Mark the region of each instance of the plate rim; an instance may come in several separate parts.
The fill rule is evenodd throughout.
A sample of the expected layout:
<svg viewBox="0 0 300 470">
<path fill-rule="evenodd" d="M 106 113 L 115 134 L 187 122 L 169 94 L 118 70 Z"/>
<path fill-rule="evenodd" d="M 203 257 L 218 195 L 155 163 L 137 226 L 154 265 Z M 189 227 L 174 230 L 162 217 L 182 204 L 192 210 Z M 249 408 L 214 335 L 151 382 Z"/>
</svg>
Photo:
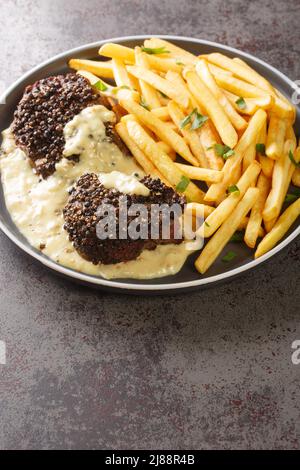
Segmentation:
<svg viewBox="0 0 300 470">
<path fill-rule="evenodd" d="M 63 275 L 96 287 L 103 287 L 112 288 L 121 291 L 149 291 L 147 292 L 159 291 L 163 293 L 166 291 L 177 291 L 200 287 L 227 280 L 254 268 L 260 265 L 275 255 L 292 242 L 300 233 L 300 225 L 285 239 L 268 252 L 259 258 L 248 262 L 243 265 L 225 272 L 208 277 L 200 278 L 196 280 L 173 283 L 157 284 L 135 284 L 133 278 L 132 282 L 120 282 L 116 280 L 108 280 L 98 276 L 86 274 L 58 264 L 49 258 L 45 258 L 35 250 L 32 246 L 28 246 L 16 237 L 4 223 L 0 219 L 0 228 L 10 240 L 16 244 L 20 249 L 37 260 L 45 266 Z M 229 51 L 249 59 L 259 64 L 268 69 L 293 88 L 294 84 L 292 80 L 276 68 L 264 61 L 248 53 L 232 47 L 216 42 L 191 37 L 172 35 L 146 34 L 148 35 L 138 35 L 115 37 L 97 41 L 76 47 L 62 52 L 46 60 L 29 70 L 9 86 L 0 97 L 0 102 L 5 103 L 6 97 L 18 86 L 33 74 L 46 66 L 55 62 L 70 54 L 81 52 L 90 48 L 99 47 L 108 42 L 115 42 L 120 43 L 132 40 L 142 40 L 154 37 L 170 40 L 187 41 L 192 43 L 206 45 Z"/>
</svg>

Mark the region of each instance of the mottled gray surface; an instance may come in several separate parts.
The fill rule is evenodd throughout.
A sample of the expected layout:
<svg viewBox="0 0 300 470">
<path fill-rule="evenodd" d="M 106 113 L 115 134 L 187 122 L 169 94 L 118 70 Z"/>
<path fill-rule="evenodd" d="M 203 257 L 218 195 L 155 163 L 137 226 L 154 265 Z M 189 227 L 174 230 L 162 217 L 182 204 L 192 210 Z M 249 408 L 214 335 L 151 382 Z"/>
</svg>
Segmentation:
<svg viewBox="0 0 300 470">
<path fill-rule="evenodd" d="M 300 338 L 299 309 L 300 295 L 299 291 L 300 243 L 296 243 L 261 269 L 223 286 L 187 295 L 146 298 L 104 294 L 59 279 L 17 250 L 4 235 L 0 233 L 0 290 L 1 294 L 0 339 L 7 342 L 7 366 L 0 366 L 0 448 L 147 448 L 192 448 L 299 448 L 300 428 L 300 367 L 291 364 L 291 342 Z M 295 79 L 300 78 L 299 59 L 299 1 L 246 2 L 241 0 L 231 2 L 186 0 L 132 1 L 33 0 L 27 1 L 7 0 L 0 3 L 1 80 L 8 84 L 42 60 L 71 47 L 107 37 L 147 33 L 189 35 L 222 42 L 256 54 Z"/>
</svg>

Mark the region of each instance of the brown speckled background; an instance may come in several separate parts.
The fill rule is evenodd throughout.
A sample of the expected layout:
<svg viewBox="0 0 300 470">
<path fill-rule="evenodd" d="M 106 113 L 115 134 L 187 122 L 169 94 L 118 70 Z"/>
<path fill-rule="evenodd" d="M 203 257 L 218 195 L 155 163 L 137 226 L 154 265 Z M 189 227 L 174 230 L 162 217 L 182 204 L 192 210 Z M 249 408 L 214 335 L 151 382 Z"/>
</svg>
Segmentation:
<svg viewBox="0 0 300 470">
<path fill-rule="evenodd" d="M 145 449 L 280 448 L 291 449 L 300 447 L 300 367 L 291 364 L 291 342 L 300 338 L 299 286 L 300 242 L 295 242 L 281 254 L 260 269 L 222 286 L 185 295 L 150 298 L 106 294 L 76 285 L 58 278 L 23 254 L 0 233 L 0 339 L 7 342 L 7 366 L 0 365 L 0 449 L 59 448 Z M 294 79 L 300 79 L 299 52 L 300 3 L 296 1 L 231 1 L 161 0 L 157 1 L 8 0 L 0 2 L 0 42 L 1 58 L 0 79 L 8 85 L 31 67 L 61 51 L 85 43 L 108 37 L 148 33 L 187 35 L 218 41 L 248 51 L 267 61 Z"/>
</svg>

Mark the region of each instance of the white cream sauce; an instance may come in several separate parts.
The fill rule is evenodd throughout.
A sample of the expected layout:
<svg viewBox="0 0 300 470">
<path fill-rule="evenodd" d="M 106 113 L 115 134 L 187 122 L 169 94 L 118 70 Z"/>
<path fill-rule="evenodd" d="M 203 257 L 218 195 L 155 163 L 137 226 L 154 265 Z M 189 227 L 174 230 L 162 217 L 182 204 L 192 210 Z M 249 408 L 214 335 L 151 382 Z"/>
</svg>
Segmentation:
<svg viewBox="0 0 300 470">
<path fill-rule="evenodd" d="M 125 194 L 147 196 L 149 197 L 150 191 L 145 185 L 140 182 L 136 176 L 132 175 L 127 175 L 121 172 L 117 171 L 113 171 L 109 173 L 99 173 L 99 179 L 105 188 L 110 189 L 115 189 Z"/>
<path fill-rule="evenodd" d="M 117 170 L 128 175 L 136 174 L 142 176 L 143 172 L 133 159 L 124 155 L 115 144 L 108 141 L 106 137 L 104 122 L 109 121 L 114 121 L 115 115 L 99 104 L 85 109 L 66 125 L 64 132 L 66 143 L 64 153 L 65 157 L 56 164 L 56 172 L 43 181 L 34 173 L 26 155 L 22 150 L 16 147 L 13 135 L 9 129 L 3 132 L 2 154 L 0 160 L 1 176 L 7 208 L 14 222 L 21 232 L 28 240 L 30 244 L 58 263 L 78 271 L 94 275 L 98 275 L 108 279 L 117 278 L 126 278 L 149 279 L 175 274 L 180 270 L 190 252 L 186 250 L 185 243 L 178 245 L 160 245 L 154 251 L 144 250 L 136 260 L 110 265 L 95 265 L 85 260 L 78 254 L 69 240 L 67 232 L 63 228 L 64 222 L 62 212 L 68 198 L 68 188 L 83 174 L 88 172 L 105 173 Z M 66 157 L 75 154 L 80 154 L 80 161 L 76 163 Z"/>
</svg>

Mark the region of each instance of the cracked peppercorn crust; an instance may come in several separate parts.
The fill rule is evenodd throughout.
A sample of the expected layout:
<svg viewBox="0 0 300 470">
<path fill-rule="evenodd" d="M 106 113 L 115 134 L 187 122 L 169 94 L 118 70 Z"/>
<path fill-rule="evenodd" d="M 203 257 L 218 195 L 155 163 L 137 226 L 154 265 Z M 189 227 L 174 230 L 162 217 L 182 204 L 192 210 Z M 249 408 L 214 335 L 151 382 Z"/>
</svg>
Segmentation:
<svg viewBox="0 0 300 470">
<path fill-rule="evenodd" d="M 166 240 L 161 237 L 155 241 L 150 239 L 151 230 L 150 217 L 151 204 L 179 204 L 182 209 L 186 201 L 185 197 L 178 194 L 171 188 L 167 186 L 158 179 L 152 179 L 149 175 L 140 180 L 150 191 L 150 195 L 146 196 L 123 194 L 119 191 L 105 188 L 96 174 L 90 173 L 80 177 L 75 186 L 71 188 L 68 202 L 63 212 L 65 222 L 64 229 L 68 232 L 70 241 L 81 256 L 95 264 L 113 264 L 136 259 L 144 249 L 154 249 L 159 244 L 178 244 L 182 242 L 182 238 L 174 238 L 174 219 L 170 223 L 170 238 Z M 101 216 L 97 215 L 97 211 L 102 204 L 112 204 L 116 209 L 117 218 L 116 233 L 119 234 L 118 213 L 120 201 L 126 199 L 128 208 L 133 204 L 144 204 L 148 212 L 148 233 L 149 237 L 146 241 L 142 239 L 134 240 L 129 238 L 123 239 L 111 239 L 101 240 L 97 237 L 96 228 Z M 128 222 L 127 227 L 134 218 L 134 216 L 128 216 Z M 161 232 L 161 219 L 160 221 L 160 234 Z"/>
<path fill-rule="evenodd" d="M 52 76 L 38 81 L 27 87 L 14 115 L 12 129 L 17 145 L 25 151 L 37 173 L 45 179 L 54 172 L 56 163 L 62 158 L 65 142 L 63 132 L 64 126 L 85 108 L 92 105 L 101 104 L 112 110 L 112 103 L 104 96 L 93 89 L 86 78 L 74 73 L 63 75 Z M 107 137 L 116 143 L 123 152 L 128 154 L 128 150 L 114 130 L 114 125 L 110 123 L 105 123 Z M 79 156 L 74 154 L 73 160 L 78 161 Z"/>
</svg>

